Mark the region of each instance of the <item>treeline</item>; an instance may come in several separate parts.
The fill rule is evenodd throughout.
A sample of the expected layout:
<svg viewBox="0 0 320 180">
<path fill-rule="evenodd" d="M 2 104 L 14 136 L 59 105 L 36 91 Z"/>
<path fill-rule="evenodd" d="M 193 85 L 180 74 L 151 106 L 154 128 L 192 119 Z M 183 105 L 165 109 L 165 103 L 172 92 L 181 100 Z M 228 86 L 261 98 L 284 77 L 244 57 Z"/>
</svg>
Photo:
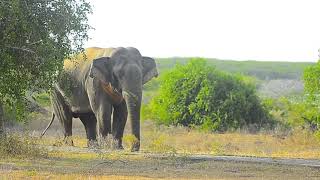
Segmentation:
<svg viewBox="0 0 320 180">
<path fill-rule="evenodd" d="M 304 69 L 309 66 L 314 65 L 314 63 L 310 62 L 278 62 L 256 61 L 241 61 L 227 60 L 211 59 L 207 59 L 208 64 L 216 67 L 216 69 L 232 73 L 242 74 L 244 75 L 253 76 L 261 80 L 280 79 L 301 79 Z M 190 58 L 172 57 L 174 58 L 160 58 L 156 59 L 158 68 L 160 72 L 168 70 L 173 68 L 177 64 L 186 64 Z"/>
</svg>

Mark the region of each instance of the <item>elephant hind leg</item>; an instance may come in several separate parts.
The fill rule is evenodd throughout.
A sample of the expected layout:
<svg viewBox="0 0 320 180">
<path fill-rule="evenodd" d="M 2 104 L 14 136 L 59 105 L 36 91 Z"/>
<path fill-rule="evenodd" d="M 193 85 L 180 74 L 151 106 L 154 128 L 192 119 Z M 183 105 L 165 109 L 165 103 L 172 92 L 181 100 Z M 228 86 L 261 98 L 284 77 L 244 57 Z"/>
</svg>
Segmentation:
<svg viewBox="0 0 320 180">
<path fill-rule="evenodd" d="M 92 113 L 89 113 L 85 114 L 81 114 L 79 117 L 83 124 L 85 128 L 88 141 L 88 147 L 93 146 L 95 143 L 96 145 L 96 133 L 97 135 L 96 129 L 97 121 L 95 115 Z"/>
<path fill-rule="evenodd" d="M 71 138 L 72 134 L 72 113 L 69 107 L 65 102 L 63 97 L 58 90 L 54 89 L 51 95 L 52 97 L 51 99 L 53 107 L 54 112 L 63 127 L 64 131 L 64 140 L 66 144 L 71 145 L 73 146 L 73 142 Z"/>
<path fill-rule="evenodd" d="M 113 117 L 112 128 L 112 134 L 116 144 L 116 148 L 121 149 L 123 149 L 122 143 L 122 139 L 126 122 L 127 120 L 127 116 L 128 114 L 126 105 L 125 101 L 122 101 L 122 103 L 118 105 L 114 105 Z"/>
</svg>

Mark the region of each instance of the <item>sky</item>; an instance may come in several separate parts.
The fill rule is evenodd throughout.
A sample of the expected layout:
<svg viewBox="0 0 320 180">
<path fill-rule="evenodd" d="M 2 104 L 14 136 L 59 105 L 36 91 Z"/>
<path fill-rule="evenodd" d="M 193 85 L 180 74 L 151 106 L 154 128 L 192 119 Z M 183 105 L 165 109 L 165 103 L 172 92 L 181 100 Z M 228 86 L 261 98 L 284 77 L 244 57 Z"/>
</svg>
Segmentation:
<svg viewBox="0 0 320 180">
<path fill-rule="evenodd" d="M 320 45 L 320 0 L 133 0 L 89 0 L 93 6 L 93 14 L 89 16 L 89 23 L 94 29 L 89 32 L 90 39 L 84 46 L 89 47 L 93 46 L 98 47 L 136 47 L 144 56 L 157 57 L 200 57 L 224 59 L 243 60 L 286 61 L 294 61 L 315 62 L 319 59 L 318 52 Z"/>
</svg>

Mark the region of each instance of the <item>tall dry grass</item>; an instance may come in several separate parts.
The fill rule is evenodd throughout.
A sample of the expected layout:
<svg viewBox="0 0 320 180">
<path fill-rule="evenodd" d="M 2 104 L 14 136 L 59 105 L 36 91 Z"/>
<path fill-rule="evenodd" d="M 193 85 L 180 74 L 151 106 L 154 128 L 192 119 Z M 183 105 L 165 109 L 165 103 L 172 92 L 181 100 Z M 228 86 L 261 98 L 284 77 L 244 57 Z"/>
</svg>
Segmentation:
<svg viewBox="0 0 320 180">
<path fill-rule="evenodd" d="M 8 134 L 0 136 L 0 157 L 3 158 L 11 158 L 9 157 L 18 158 L 35 158 L 46 157 L 48 156 L 48 152 L 45 148 L 38 146 L 38 143 L 36 139 L 29 136 L 25 134 L 24 135 L 18 134 L 8 133 Z"/>
<path fill-rule="evenodd" d="M 151 124 L 141 127 L 143 128 L 142 149 L 149 152 L 172 152 L 192 154 L 202 154 L 225 155 L 253 156 L 264 157 L 279 157 L 302 158 L 320 158 L 320 139 L 310 132 L 306 130 L 297 129 L 285 135 L 274 132 L 261 132 L 256 134 L 252 134 L 245 132 L 215 133 L 208 133 L 181 127 L 163 127 L 157 128 Z"/>
<path fill-rule="evenodd" d="M 320 159 L 320 139 L 310 132 L 306 130 L 296 129 L 289 133 L 263 132 L 252 134 L 245 132 L 214 133 L 202 132 L 198 130 L 181 127 L 167 127 L 163 126 L 157 127 L 151 121 L 142 122 L 141 131 L 141 152 L 162 153 L 204 154 L 221 155 L 251 156 L 262 157 L 302 158 Z M 44 145 L 65 146 L 62 141 L 54 137 L 46 137 L 37 141 L 39 144 Z M 131 145 L 135 140 L 128 132 L 124 135 L 123 142 L 125 151 L 129 151 Z M 76 147 L 86 147 L 86 140 L 85 135 L 79 135 L 72 138 Z"/>
</svg>

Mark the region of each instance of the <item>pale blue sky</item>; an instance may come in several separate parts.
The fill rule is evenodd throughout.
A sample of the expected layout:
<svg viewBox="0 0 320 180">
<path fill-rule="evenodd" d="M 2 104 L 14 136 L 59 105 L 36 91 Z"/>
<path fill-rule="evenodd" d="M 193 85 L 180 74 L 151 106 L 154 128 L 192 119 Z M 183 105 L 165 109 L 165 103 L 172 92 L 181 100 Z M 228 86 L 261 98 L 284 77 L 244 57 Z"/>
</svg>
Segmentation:
<svg viewBox="0 0 320 180">
<path fill-rule="evenodd" d="M 320 0 L 196 0 L 91 0 L 93 7 L 93 13 L 90 17 L 89 22 L 96 29 L 90 32 L 91 39 L 86 43 L 86 47 L 95 46 L 105 47 L 132 46 L 137 47 L 144 55 L 154 57 L 170 57 L 174 56 L 187 57 L 194 56 L 224 59 L 247 60 L 294 61 L 308 61 L 315 62 L 318 58 L 318 50 L 320 46 Z"/>
</svg>

